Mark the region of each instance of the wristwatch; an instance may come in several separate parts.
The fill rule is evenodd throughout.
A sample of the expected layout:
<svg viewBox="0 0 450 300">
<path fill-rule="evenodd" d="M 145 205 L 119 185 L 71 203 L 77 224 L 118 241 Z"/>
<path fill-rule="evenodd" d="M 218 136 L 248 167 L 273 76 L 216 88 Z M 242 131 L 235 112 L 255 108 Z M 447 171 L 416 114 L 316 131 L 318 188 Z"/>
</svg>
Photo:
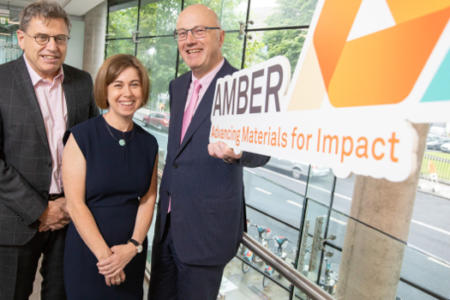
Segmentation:
<svg viewBox="0 0 450 300">
<path fill-rule="evenodd" d="M 138 254 L 142 252 L 143 251 L 143 247 L 140 243 L 135 240 L 131 238 L 128 242 L 132 243 L 136 248 Z"/>
</svg>

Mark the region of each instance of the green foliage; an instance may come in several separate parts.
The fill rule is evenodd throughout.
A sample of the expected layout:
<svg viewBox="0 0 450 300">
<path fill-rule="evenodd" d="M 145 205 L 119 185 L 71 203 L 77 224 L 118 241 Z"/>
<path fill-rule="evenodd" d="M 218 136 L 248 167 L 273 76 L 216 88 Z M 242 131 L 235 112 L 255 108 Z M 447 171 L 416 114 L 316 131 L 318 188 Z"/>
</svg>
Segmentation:
<svg viewBox="0 0 450 300">
<path fill-rule="evenodd" d="M 181 9 L 181 2 L 178 0 L 166 0 L 164 1 L 142 1 L 141 6 L 141 11 L 139 28 L 140 36 L 159 35 L 170 35 L 173 33 L 178 15 Z"/>
<path fill-rule="evenodd" d="M 306 31 L 302 30 L 285 30 L 281 32 L 277 31 L 266 32 L 264 35 L 263 41 L 265 45 L 268 45 L 267 50 L 267 57 L 270 58 L 279 55 L 283 55 L 287 57 L 290 62 L 293 71 L 295 67 L 305 40 Z"/>
<path fill-rule="evenodd" d="M 247 40 L 246 53 L 244 68 L 247 68 L 264 61 L 267 59 L 267 48 L 264 43 L 259 40 L 261 39 L 250 39 L 252 40 Z"/>
<path fill-rule="evenodd" d="M 175 27 L 176 20 L 181 8 L 181 2 L 178 0 L 168 0 L 164 1 L 141 1 L 141 11 L 139 29 L 139 36 L 160 36 L 149 38 L 140 38 L 138 46 L 138 57 L 148 69 L 151 82 L 151 87 L 150 98 L 147 104 L 148 107 L 154 110 L 158 109 L 161 103 L 165 103 L 165 109 L 168 110 L 168 86 L 170 81 L 175 77 L 175 73 L 177 46 L 172 34 Z"/>
<path fill-rule="evenodd" d="M 305 40 L 306 34 L 306 30 L 299 30 L 292 29 L 288 30 L 266 31 L 264 34 L 263 41 L 266 46 L 267 44 L 267 59 L 278 55 L 283 55 L 287 57 L 290 62 L 293 71 L 294 70 Z M 317 0 L 278 0 L 278 7 L 276 12 L 268 17 L 266 21 L 268 26 L 298 26 L 309 25 L 316 5 Z"/>
<path fill-rule="evenodd" d="M 185 0 L 185 7 L 194 4 L 198 3 L 203 4 L 211 8 L 218 16 L 221 26 L 225 30 L 233 30 L 239 29 L 239 21 L 245 21 L 246 14 L 245 10 L 239 9 L 241 3 L 247 4 L 247 0 L 202 0 L 198 1 L 192 0 Z"/>
<path fill-rule="evenodd" d="M 171 37 L 162 37 L 158 38 L 149 38 L 141 39 L 138 48 L 138 57 L 148 70 L 151 82 L 150 99 L 146 105 L 152 109 L 158 108 L 160 103 L 164 103 L 166 108 L 168 109 L 168 86 L 170 81 L 175 77 L 176 55 L 176 45 L 175 40 Z"/>
<path fill-rule="evenodd" d="M 130 40 L 111 40 L 107 42 L 106 46 L 107 45 L 106 49 L 107 49 L 106 57 L 109 57 L 115 54 L 123 53 L 124 54 L 129 54 L 134 55 L 135 51 L 135 44 Z"/>
<path fill-rule="evenodd" d="M 271 15 L 267 18 L 266 22 L 268 26 L 278 26 L 276 27 L 285 26 L 294 26 L 309 25 L 311 21 L 312 15 L 316 6 L 317 0 L 277 0 L 278 4 L 277 11 Z"/>
<path fill-rule="evenodd" d="M 130 37 L 137 27 L 137 15 L 138 11 L 137 7 L 130 7 L 122 9 L 109 12 L 108 29 L 108 37 L 111 38 Z"/>
</svg>

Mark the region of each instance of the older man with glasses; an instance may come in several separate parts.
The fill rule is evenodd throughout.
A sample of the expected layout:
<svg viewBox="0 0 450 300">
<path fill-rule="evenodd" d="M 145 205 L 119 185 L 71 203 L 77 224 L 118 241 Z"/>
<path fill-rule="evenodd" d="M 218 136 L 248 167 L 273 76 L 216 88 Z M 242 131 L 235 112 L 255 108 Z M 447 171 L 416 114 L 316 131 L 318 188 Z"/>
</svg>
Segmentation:
<svg viewBox="0 0 450 300">
<path fill-rule="evenodd" d="M 40 271 L 43 277 L 41 300 L 60 300 L 65 299 L 63 280 L 63 259 L 65 228 L 69 221 L 65 205 L 64 192 L 61 177 L 61 162 L 63 146 L 63 136 L 68 128 L 98 114 L 92 95 L 92 81 L 88 73 L 63 64 L 66 54 L 70 28 L 70 23 L 66 13 L 59 5 L 53 2 L 40 1 L 27 5 L 21 13 L 19 29 L 17 33 L 18 42 L 24 53 L 19 59 L 0 66 L 0 276 L 0 300 L 27 299 L 31 293 L 39 258 L 43 255 L 42 266 Z"/>
<path fill-rule="evenodd" d="M 245 211 L 243 183 L 243 167 L 257 167 L 267 162 L 268 157 L 245 152 L 236 154 L 232 149 L 222 142 L 209 144 L 209 134 L 211 126 L 210 117 L 213 102 L 216 79 L 232 74 L 235 70 L 222 55 L 221 49 L 224 41 L 225 33 L 220 27 L 217 15 L 209 8 L 199 3 L 185 8 L 179 15 L 174 36 L 178 44 L 178 49 L 184 61 L 191 71 L 184 74 L 172 81 L 169 86 L 170 102 L 170 120 L 166 161 L 160 187 L 158 212 L 153 247 L 149 300 L 168 300 L 172 299 L 195 300 L 215 300 L 218 294 L 224 267 L 235 255 L 241 239 L 245 223 Z"/>
</svg>

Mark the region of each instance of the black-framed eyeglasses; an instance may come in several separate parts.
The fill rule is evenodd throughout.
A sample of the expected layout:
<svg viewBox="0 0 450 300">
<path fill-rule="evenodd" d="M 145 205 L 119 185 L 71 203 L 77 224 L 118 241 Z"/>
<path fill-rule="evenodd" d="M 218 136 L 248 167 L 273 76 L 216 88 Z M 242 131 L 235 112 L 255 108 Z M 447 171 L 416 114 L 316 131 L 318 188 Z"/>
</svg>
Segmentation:
<svg viewBox="0 0 450 300">
<path fill-rule="evenodd" d="M 50 40 L 50 38 L 53 38 L 58 45 L 66 45 L 68 41 L 71 38 L 68 36 L 63 34 L 57 35 L 53 35 L 55 36 L 39 33 L 33 36 L 29 35 L 28 33 L 24 32 L 26 35 L 32 38 L 40 45 L 46 45 Z"/>
<path fill-rule="evenodd" d="M 181 41 L 187 39 L 188 33 L 191 32 L 191 33 L 195 39 L 200 39 L 205 37 L 206 35 L 207 30 L 218 30 L 222 28 L 218 27 L 198 26 L 196 26 L 190 29 L 182 29 L 174 30 L 174 38 L 179 41 Z"/>
</svg>

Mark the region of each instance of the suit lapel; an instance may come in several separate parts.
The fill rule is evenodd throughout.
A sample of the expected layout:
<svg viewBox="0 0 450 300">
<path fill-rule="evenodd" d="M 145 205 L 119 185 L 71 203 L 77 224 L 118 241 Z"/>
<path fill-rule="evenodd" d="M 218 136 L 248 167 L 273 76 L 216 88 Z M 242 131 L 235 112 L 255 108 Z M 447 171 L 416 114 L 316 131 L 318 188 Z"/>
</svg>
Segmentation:
<svg viewBox="0 0 450 300">
<path fill-rule="evenodd" d="M 21 98 L 25 103 L 26 107 L 28 107 L 30 111 L 31 117 L 36 125 L 36 129 L 43 143 L 48 149 L 48 141 L 43 118 L 42 115 L 30 76 L 27 69 L 23 56 L 17 60 L 17 68 L 13 74 L 17 79 L 18 88 L 17 93 L 18 94 L 17 101 L 20 101 Z"/>
<path fill-rule="evenodd" d="M 66 102 L 68 118 L 67 119 L 67 127 L 68 129 L 74 126 L 76 118 L 75 119 L 77 108 L 77 103 L 75 95 L 76 95 L 76 91 L 73 82 L 72 74 L 67 69 L 63 64 L 64 74 L 63 89 Z"/>
<path fill-rule="evenodd" d="M 186 103 L 187 99 L 187 95 L 191 81 L 192 76 L 190 71 L 189 74 L 184 81 L 180 83 L 179 89 L 179 90 L 183 92 L 174 92 L 174 96 L 172 101 L 171 114 L 171 121 L 175 122 L 173 126 L 174 131 L 173 133 L 174 137 L 173 142 L 176 145 L 171 149 L 178 149 L 180 146 L 181 132 L 184 110 Z"/>
<path fill-rule="evenodd" d="M 211 113 L 211 109 L 214 96 L 215 87 L 217 79 L 223 77 L 228 74 L 227 70 L 229 66 L 228 62 L 225 60 L 224 64 L 212 81 L 207 90 L 203 96 L 200 102 L 190 123 L 180 147 L 178 155 L 190 140 L 192 136 L 198 129 L 205 119 L 210 117 Z M 180 128 L 179 132 L 181 132 L 181 125 Z M 181 120 L 183 118 L 181 114 Z M 187 101 L 185 99 L 184 103 Z"/>
</svg>

